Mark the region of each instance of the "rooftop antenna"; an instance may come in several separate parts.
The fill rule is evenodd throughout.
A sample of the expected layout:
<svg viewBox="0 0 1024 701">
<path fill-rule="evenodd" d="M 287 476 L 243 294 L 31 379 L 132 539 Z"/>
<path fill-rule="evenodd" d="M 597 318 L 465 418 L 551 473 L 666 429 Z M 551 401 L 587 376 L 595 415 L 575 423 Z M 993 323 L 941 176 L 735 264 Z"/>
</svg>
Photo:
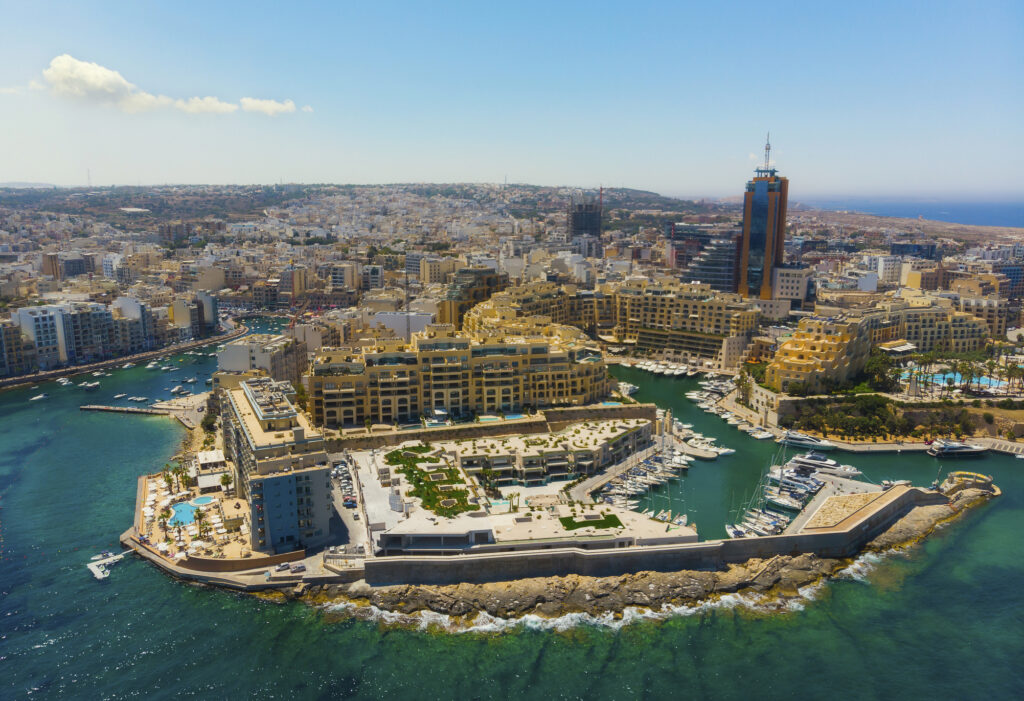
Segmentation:
<svg viewBox="0 0 1024 701">
<path fill-rule="evenodd" d="M 770 132 L 768 132 L 766 137 L 765 156 L 765 164 L 764 168 L 766 171 L 769 170 L 770 164 L 770 152 L 771 148 L 770 141 Z"/>
</svg>

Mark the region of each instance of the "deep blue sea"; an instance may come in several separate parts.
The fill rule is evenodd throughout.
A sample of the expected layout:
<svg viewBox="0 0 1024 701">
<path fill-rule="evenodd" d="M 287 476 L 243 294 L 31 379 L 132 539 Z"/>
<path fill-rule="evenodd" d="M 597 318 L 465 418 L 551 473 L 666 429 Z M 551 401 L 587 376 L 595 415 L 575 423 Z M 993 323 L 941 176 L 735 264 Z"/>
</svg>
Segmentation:
<svg viewBox="0 0 1024 701">
<path fill-rule="evenodd" d="M 462 634 L 395 626 L 298 604 L 276 605 L 228 592 L 180 583 L 133 556 L 115 566 L 108 581 L 96 581 L 84 567 L 90 555 L 113 545 L 132 517 L 136 475 L 157 469 L 177 450 L 183 430 L 167 418 L 79 412 L 77 407 L 126 392 L 158 397 L 170 377 L 138 367 L 114 372 L 94 394 L 53 384 L 0 393 L 0 699 L 498 699 L 980 699 L 1021 699 L 1024 690 L 1024 461 L 992 455 L 969 466 L 993 474 L 1006 493 L 907 553 L 862 559 L 845 577 L 816 590 L 781 614 L 759 606 L 756 599 L 732 597 L 716 605 L 677 611 L 658 621 L 635 616 L 633 622 L 529 619 L 513 626 L 492 620 Z M 651 498 L 660 507 L 687 512 L 706 538 L 719 537 L 731 507 L 749 495 L 776 446 L 754 440 L 693 406 L 682 394 L 696 386 L 694 379 L 659 379 L 635 369 L 615 369 L 616 375 L 641 386 L 636 398 L 672 408 L 677 417 L 738 451 L 712 462 L 694 462 L 687 475 Z M 843 456 L 875 480 L 900 476 L 928 484 L 945 465 L 923 455 Z M 210 372 L 213 359 L 176 355 L 183 376 Z M 43 390 L 48 400 L 27 401 Z"/>
<path fill-rule="evenodd" d="M 1015 227 L 1024 228 L 1024 200 L 1002 201 L 960 201 L 937 198 L 905 199 L 871 198 L 813 198 L 800 200 L 801 204 L 832 210 L 847 210 L 882 216 L 915 219 L 919 217 L 930 220 L 972 225 Z"/>
</svg>

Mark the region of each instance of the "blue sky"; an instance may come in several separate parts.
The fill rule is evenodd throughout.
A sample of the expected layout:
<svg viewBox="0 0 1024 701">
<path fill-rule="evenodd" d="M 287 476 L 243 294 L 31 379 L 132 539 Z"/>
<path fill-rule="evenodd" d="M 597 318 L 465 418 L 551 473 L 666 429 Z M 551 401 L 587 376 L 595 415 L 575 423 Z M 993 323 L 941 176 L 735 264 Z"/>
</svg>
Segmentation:
<svg viewBox="0 0 1024 701">
<path fill-rule="evenodd" d="M 4 28 L 0 54 L 0 180 L 84 184 L 88 168 L 95 184 L 310 182 L 518 182 L 555 185 L 637 187 L 674 195 L 723 196 L 740 194 L 770 129 L 776 166 L 791 179 L 791 198 L 837 195 L 950 195 L 1003 198 L 1024 196 L 1024 2 L 699 3 L 589 2 L 163 3 L 159 2 L 0 2 Z"/>
</svg>

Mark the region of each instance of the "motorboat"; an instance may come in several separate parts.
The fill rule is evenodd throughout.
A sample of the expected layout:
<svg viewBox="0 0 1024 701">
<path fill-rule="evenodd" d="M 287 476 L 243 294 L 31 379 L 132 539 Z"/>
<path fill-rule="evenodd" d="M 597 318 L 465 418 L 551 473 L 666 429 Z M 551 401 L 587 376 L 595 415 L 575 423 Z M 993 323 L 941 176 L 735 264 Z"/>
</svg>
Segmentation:
<svg viewBox="0 0 1024 701">
<path fill-rule="evenodd" d="M 759 440 L 764 440 L 774 438 L 774 434 L 768 431 L 764 430 L 756 430 L 749 433 L 752 438 Z"/>
<path fill-rule="evenodd" d="M 43 393 L 32 397 L 31 397 L 29 401 L 34 401 L 43 400 L 48 398 L 48 394 Z"/>
<path fill-rule="evenodd" d="M 949 441 L 940 439 L 936 439 L 926 452 L 933 457 L 953 458 L 976 457 L 983 455 L 988 449 L 987 447 L 979 444 L 971 444 L 954 441 Z"/>
<path fill-rule="evenodd" d="M 836 446 L 832 443 L 824 439 L 811 436 L 793 431 L 787 431 L 782 437 L 778 439 L 779 443 L 796 447 L 802 447 L 820 451 L 824 451 L 833 450 Z"/>
<path fill-rule="evenodd" d="M 792 467 L 805 468 L 830 474 L 842 476 L 858 476 L 862 473 L 856 468 L 851 465 L 843 465 L 829 458 L 822 454 L 814 452 L 810 452 L 800 456 L 796 456 L 789 461 L 788 465 Z"/>
<path fill-rule="evenodd" d="M 121 399 L 127 396 L 125 393 L 121 393 L 114 395 L 113 399 Z"/>
</svg>

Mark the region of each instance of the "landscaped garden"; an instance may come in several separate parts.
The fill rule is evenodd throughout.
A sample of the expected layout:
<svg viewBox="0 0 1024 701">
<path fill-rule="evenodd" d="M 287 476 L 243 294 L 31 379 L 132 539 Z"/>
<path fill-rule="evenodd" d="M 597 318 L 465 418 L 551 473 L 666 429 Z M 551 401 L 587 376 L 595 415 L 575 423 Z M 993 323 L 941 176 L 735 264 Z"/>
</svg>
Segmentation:
<svg viewBox="0 0 1024 701">
<path fill-rule="evenodd" d="M 447 464 L 440 457 L 426 454 L 433 449 L 428 445 L 419 445 L 395 450 L 385 455 L 385 463 L 395 467 L 397 472 L 405 476 L 410 486 L 408 494 L 420 499 L 424 508 L 440 516 L 450 518 L 464 512 L 479 510 L 479 506 L 468 502 L 469 493 L 458 469 Z"/>
</svg>

